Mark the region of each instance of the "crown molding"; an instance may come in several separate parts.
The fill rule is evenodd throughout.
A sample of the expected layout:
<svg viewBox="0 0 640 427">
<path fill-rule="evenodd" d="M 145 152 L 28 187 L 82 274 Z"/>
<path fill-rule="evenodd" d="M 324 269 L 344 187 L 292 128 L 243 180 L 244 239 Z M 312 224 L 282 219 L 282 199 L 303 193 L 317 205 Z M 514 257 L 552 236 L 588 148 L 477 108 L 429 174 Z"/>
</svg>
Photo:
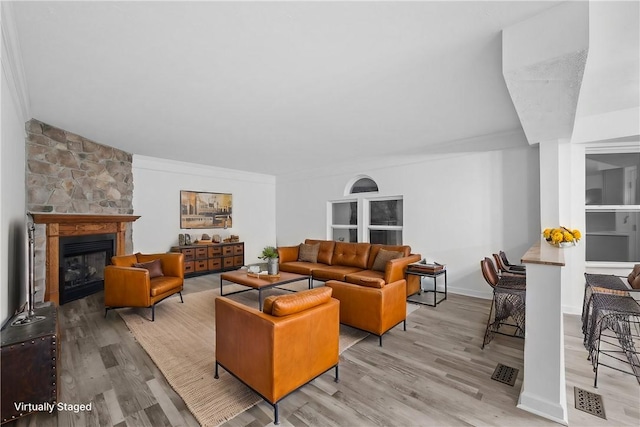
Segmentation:
<svg viewBox="0 0 640 427">
<path fill-rule="evenodd" d="M 275 185 L 276 177 L 272 175 L 258 173 L 237 169 L 224 168 L 213 166 L 179 161 L 170 159 L 166 159 L 147 156 L 137 154 L 133 154 L 132 168 L 134 171 L 139 170 L 161 171 L 164 173 L 170 173 L 182 175 L 230 180 L 264 184 L 271 184 Z"/>
<path fill-rule="evenodd" d="M 12 2 L 0 2 L 0 21 L 2 41 L 2 54 L 1 59 L 2 67 L 2 71 L 8 83 L 12 97 L 16 106 L 18 106 L 23 123 L 27 121 L 31 118 L 31 111 L 28 91 L 20 47 L 18 33 L 15 24 Z"/>
</svg>

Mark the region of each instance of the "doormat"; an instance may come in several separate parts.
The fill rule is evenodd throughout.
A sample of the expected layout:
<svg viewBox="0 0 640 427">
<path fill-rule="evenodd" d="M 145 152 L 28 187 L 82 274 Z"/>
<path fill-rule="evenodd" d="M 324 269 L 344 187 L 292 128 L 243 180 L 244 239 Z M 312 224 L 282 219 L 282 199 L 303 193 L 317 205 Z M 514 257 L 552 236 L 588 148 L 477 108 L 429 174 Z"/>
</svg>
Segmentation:
<svg viewBox="0 0 640 427">
<path fill-rule="evenodd" d="M 499 363 L 496 368 L 491 378 L 491 379 L 513 386 L 515 384 L 519 371 L 518 369 L 504 365 Z"/>
<path fill-rule="evenodd" d="M 575 408 L 606 420 L 605 411 L 602 396 L 574 386 L 575 404 Z"/>
</svg>

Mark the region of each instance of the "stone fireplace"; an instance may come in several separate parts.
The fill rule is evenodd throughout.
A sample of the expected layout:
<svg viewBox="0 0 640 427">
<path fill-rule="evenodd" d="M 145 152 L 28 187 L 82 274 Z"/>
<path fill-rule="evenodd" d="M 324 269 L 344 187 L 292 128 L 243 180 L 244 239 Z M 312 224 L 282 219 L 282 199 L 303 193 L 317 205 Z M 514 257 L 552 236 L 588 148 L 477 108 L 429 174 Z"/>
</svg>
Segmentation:
<svg viewBox="0 0 640 427">
<path fill-rule="evenodd" d="M 79 135 L 33 119 L 25 124 L 27 135 L 26 142 L 26 177 L 27 211 L 43 215 L 90 215 L 107 218 L 103 221 L 88 221 L 86 216 L 77 223 L 51 222 L 43 217 L 36 221 L 34 278 L 36 291 L 35 302 L 50 300 L 59 302 L 60 294 L 58 266 L 62 265 L 59 257 L 60 251 L 58 238 L 65 236 L 115 234 L 115 253 L 133 253 L 133 245 L 131 219 L 113 221 L 116 216 L 133 217 L 133 188 L 132 155 L 116 148 L 101 144 Z M 56 252 L 56 259 L 52 259 L 52 251 Z M 51 265 L 56 266 L 52 272 Z"/>
</svg>

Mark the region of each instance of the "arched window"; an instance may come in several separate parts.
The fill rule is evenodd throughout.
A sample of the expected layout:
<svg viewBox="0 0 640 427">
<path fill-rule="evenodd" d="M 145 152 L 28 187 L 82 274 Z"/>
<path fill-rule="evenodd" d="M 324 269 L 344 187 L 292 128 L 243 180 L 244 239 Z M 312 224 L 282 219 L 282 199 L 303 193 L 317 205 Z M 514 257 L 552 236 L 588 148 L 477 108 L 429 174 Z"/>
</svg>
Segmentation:
<svg viewBox="0 0 640 427">
<path fill-rule="evenodd" d="M 350 194 L 363 193 L 374 192 L 378 192 L 378 187 L 375 181 L 370 178 L 360 178 L 351 186 Z"/>
<path fill-rule="evenodd" d="M 366 176 L 360 175 L 347 182 L 344 188 L 344 199 L 328 201 L 328 238 L 333 240 L 349 242 L 366 242 L 393 245 L 402 245 L 403 217 L 403 199 L 401 195 L 387 196 L 372 193 L 379 193 L 378 185 L 374 180 Z"/>
</svg>

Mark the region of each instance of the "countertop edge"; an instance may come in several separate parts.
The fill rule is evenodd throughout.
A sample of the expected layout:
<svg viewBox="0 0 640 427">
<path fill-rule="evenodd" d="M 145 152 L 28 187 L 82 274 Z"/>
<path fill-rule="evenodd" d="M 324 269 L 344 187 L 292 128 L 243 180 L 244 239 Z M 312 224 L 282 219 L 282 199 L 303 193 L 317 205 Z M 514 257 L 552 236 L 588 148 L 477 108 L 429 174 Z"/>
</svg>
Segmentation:
<svg viewBox="0 0 640 427">
<path fill-rule="evenodd" d="M 521 258 L 521 263 L 528 264 L 534 264 L 555 266 L 559 266 L 561 267 L 565 265 L 563 249 L 552 246 L 544 242 L 544 245 L 541 238 L 541 240 L 533 244 Z"/>
</svg>

